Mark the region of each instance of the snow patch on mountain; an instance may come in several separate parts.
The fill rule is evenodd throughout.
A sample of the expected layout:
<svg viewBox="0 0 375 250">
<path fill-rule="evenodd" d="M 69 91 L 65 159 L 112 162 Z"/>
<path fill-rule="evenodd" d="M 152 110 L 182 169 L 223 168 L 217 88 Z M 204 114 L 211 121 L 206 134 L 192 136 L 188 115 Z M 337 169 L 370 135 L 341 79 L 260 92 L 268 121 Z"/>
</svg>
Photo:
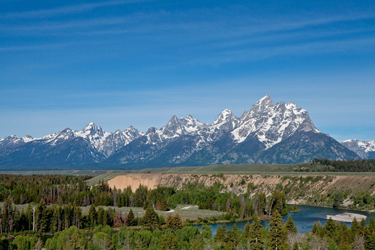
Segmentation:
<svg viewBox="0 0 375 250">
<path fill-rule="evenodd" d="M 239 127 L 235 129 L 231 132 L 235 142 L 240 143 L 246 140 L 249 136 L 253 136 L 257 137 L 259 141 L 263 143 L 267 150 L 293 134 L 300 129 L 304 131 L 312 131 L 316 133 L 321 133 L 313 124 L 306 110 L 296 106 L 296 104 L 289 102 L 286 105 L 283 101 L 274 105 L 270 96 L 266 95 L 251 107 L 250 111 L 245 111 L 243 115 L 240 118 L 241 123 Z"/>
<path fill-rule="evenodd" d="M 350 139 L 342 142 L 341 143 L 342 145 L 358 154 L 361 158 L 366 159 L 369 157 L 369 153 L 374 152 L 375 152 L 375 141 L 360 141 L 356 139 Z"/>
<path fill-rule="evenodd" d="M 67 128 L 57 133 L 50 134 L 40 138 L 33 138 L 29 135 L 22 138 L 16 136 L 4 138 L 0 140 L 0 152 L 10 152 L 1 149 L 10 145 L 14 148 L 19 145 L 33 142 L 37 143 L 48 144 L 52 147 L 56 146 L 73 139 L 81 138 L 87 142 L 93 150 L 89 151 L 93 154 L 97 152 L 107 157 L 140 137 L 144 137 L 144 144 L 153 145 L 153 150 L 157 150 L 182 137 L 182 141 L 192 138 L 192 143 L 188 149 L 184 148 L 184 152 L 175 159 L 185 159 L 194 152 L 199 150 L 224 137 L 234 142 L 233 146 L 240 144 L 250 137 L 255 138 L 264 145 L 265 149 L 270 148 L 291 136 L 298 131 L 311 131 L 315 133 L 321 133 L 314 125 L 309 116 L 307 111 L 290 102 L 286 103 L 282 102 L 274 104 L 270 96 L 268 94 L 252 105 L 249 111 L 245 111 L 240 117 L 236 117 L 229 109 L 224 109 L 211 124 L 203 123 L 191 116 L 177 118 L 177 116 L 173 116 L 165 126 L 159 129 L 152 127 L 145 133 L 139 131 L 132 126 L 123 131 L 118 130 L 113 133 L 106 132 L 99 126 L 92 122 L 79 131 L 74 130 Z"/>
</svg>

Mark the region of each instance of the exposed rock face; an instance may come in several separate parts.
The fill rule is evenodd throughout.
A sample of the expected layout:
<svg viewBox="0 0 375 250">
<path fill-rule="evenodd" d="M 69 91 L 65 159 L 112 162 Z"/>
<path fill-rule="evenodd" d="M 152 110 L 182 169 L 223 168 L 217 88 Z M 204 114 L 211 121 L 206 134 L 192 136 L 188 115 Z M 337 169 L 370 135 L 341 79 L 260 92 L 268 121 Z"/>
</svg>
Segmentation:
<svg viewBox="0 0 375 250">
<path fill-rule="evenodd" d="M 184 183 L 188 182 L 208 187 L 213 186 L 215 182 L 222 184 L 223 186 L 222 192 L 232 191 L 237 194 L 242 194 L 249 191 L 251 196 L 263 192 L 268 196 L 272 194 L 275 189 L 286 191 L 287 202 L 300 204 L 333 205 L 333 194 L 336 192 L 348 193 L 348 198 L 364 191 L 368 191 L 375 194 L 375 176 L 310 176 L 302 176 L 250 175 L 222 175 L 224 176 L 201 174 L 128 174 L 117 176 L 108 181 L 109 187 L 123 190 L 129 186 L 135 191 L 141 184 L 150 189 L 154 189 L 158 186 L 182 188 Z M 352 204 L 353 200 L 346 200 L 343 205 L 348 206 Z M 298 197 L 298 199 L 293 198 Z"/>
<path fill-rule="evenodd" d="M 253 105 L 238 118 L 230 110 L 226 109 L 220 113 L 216 120 L 209 124 L 203 123 L 189 115 L 185 118 L 178 118 L 174 115 L 165 126 L 159 129 L 151 127 L 145 134 L 132 127 L 112 134 L 104 131 L 93 123 L 88 124 L 82 131 L 77 131 L 67 128 L 56 134 L 52 134 L 39 138 L 10 136 L 0 140 L 0 166 L 61 166 L 82 165 L 130 168 L 173 166 L 190 166 L 218 164 L 259 163 L 292 163 L 308 161 L 318 157 L 340 160 L 358 158 L 357 154 L 343 146 L 335 140 L 317 129 L 310 118 L 307 111 L 290 102 L 286 103 L 282 102 L 274 104 L 270 96 L 266 95 Z"/>
<path fill-rule="evenodd" d="M 349 139 L 351 140 L 348 140 L 341 142 L 342 145 L 358 154 L 362 159 L 375 159 L 375 141 L 361 141 L 353 139 Z"/>
</svg>

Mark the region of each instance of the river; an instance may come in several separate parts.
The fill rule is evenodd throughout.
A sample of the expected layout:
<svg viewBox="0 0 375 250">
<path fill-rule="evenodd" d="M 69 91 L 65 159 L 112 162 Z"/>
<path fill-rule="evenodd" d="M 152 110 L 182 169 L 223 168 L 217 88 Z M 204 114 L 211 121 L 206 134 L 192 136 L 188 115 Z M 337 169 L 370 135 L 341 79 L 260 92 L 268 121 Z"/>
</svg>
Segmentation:
<svg viewBox="0 0 375 250">
<path fill-rule="evenodd" d="M 289 215 L 291 215 L 296 225 L 299 232 L 304 233 L 311 231 L 314 223 L 320 221 L 323 226 L 326 221 L 326 215 L 333 215 L 348 212 L 366 215 L 367 217 L 367 221 L 366 219 L 367 225 L 371 217 L 375 218 L 375 213 L 357 211 L 342 209 L 338 209 L 319 207 L 299 205 L 298 208 L 301 210 L 297 213 L 289 213 L 288 215 L 283 217 L 283 224 L 287 219 Z M 247 221 L 240 222 L 235 222 L 236 226 L 243 231 L 245 226 Z M 211 224 L 212 230 L 215 235 L 218 227 L 224 223 L 218 223 L 216 224 Z M 260 223 L 265 227 L 269 227 L 269 220 L 265 220 Z M 226 223 L 227 229 L 233 227 L 234 223 Z M 203 226 L 199 225 L 195 227 L 201 228 Z M 346 223 L 349 228 L 351 223 Z"/>
</svg>

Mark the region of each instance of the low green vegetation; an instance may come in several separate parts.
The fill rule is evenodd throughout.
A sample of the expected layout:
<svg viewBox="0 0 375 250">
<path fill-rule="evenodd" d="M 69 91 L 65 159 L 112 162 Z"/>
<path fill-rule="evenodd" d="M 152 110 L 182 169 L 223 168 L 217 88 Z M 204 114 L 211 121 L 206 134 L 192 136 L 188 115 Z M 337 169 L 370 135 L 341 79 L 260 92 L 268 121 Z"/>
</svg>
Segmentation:
<svg viewBox="0 0 375 250">
<path fill-rule="evenodd" d="M 162 224 L 153 210 L 150 206 L 143 219 L 145 226 L 136 230 L 130 226 L 123 226 L 115 231 L 109 226 L 97 225 L 91 230 L 80 229 L 74 225 L 52 235 L 44 243 L 39 236 L 20 235 L 11 240 L 4 237 L 0 240 L 0 249 L 21 250 L 41 249 L 56 250 L 87 249 L 91 250 L 104 249 L 142 249 L 182 250 L 213 249 L 217 250 L 226 249 L 250 250 L 276 249 L 291 250 L 300 249 L 307 250 L 324 249 L 351 250 L 362 249 L 374 250 L 375 242 L 375 220 L 371 218 L 368 227 L 363 219 L 361 222 L 353 221 L 350 228 L 344 223 L 338 223 L 329 218 L 323 227 L 319 222 L 314 224 L 312 231 L 304 234 L 299 233 L 291 217 L 283 224 L 280 213 L 275 210 L 269 223 L 269 228 L 264 228 L 261 224 L 257 213 L 252 214 L 252 222 L 246 224 L 245 231 L 239 230 L 235 224 L 232 228 L 227 228 L 225 224 L 217 228 L 217 231 L 213 238 L 211 226 L 205 225 L 200 230 L 196 227 L 183 226 L 181 218 L 177 215 L 173 216 L 169 215 Z"/>
<path fill-rule="evenodd" d="M 315 159 L 311 162 L 314 164 L 320 164 L 324 166 L 324 170 L 326 171 L 335 172 L 375 172 L 375 159 L 369 159 L 353 160 L 345 161 L 324 159 L 318 158 L 320 159 Z"/>
</svg>

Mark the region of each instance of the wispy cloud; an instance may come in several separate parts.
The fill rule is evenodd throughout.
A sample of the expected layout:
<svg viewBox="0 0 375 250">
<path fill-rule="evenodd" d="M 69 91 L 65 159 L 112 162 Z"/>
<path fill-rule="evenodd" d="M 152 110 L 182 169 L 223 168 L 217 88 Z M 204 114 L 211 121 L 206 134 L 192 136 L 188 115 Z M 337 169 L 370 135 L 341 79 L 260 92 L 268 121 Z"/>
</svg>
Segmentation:
<svg viewBox="0 0 375 250">
<path fill-rule="evenodd" d="M 93 10 L 93 9 L 102 7 L 122 5 L 136 3 L 149 1 L 151 0 L 122 0 L 118 1 L 109 1 L 97 3 L 92 3 L 76 5 L 65 6 L 57 8 L 51 9 L 44 9 L 32 11 L 14 12 L 2 14 L 0 15 L 0 19 L 18 19 L 23 18 L 21 19 L 32 18 L 45 18 L 77 13 L 87 11 Z"/>
<path fill-rule="evenodd" d="M 201 57 L 186 61 L 186 64 L 193 65 L 210 65 L 217 66 L 223 64 L 236 62 L 253 61 L 262 60 L 273 57 L 285 55 L 292 56 L 331 54 L 344 51 L 346 52 L 353 52 L 374 51 L 375 36 L 372 37 L 355 39 L 343 39 L 339 40 L 335 39 L 329 41 L 299 42 L 296 44 L 286 44 L 282 45 L 276 44 L 269 45 L 265 44 L 262 46 L 243 48 L 233 48 L 220 51 Z"/>
</svg>

